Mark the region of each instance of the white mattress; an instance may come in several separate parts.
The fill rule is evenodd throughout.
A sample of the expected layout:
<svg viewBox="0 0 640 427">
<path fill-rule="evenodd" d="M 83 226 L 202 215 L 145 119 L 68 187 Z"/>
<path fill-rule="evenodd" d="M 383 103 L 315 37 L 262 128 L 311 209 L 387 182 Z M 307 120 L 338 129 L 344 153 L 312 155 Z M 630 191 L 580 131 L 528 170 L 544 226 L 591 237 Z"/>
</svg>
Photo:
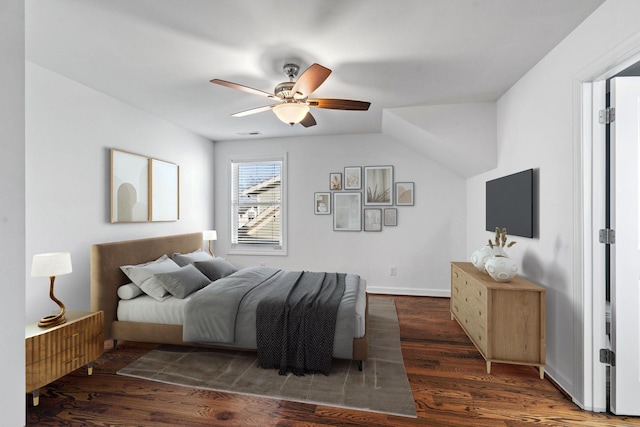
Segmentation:
<svg viewBox="0 0 640 427">
<path fill-rule="evenodd" d="M 142 295 L 130 300 L 119 300 L 117 312 L 117 320 L 124 321 L 163 324 L 182 325 L 184 320 L 184 307 L 191 296 L 181 299 L 172 297 L 160 302 L 147 295 Z M 366 281 L 361 278 L 355 305 L 356 315 L 354 321 L 354 337 L 358 338 L 364 337 L 365 329 L 366 291 Z"/>
<path fill-rule="evenodd" d="M 117 319 L 121 321 L 127 321 L 162 324 L 179 325 L 183 325 L 184 315 L 184 307 L 191 296 L 182 299 L 171 297 L 161 302 L 145 294 L 129 300 L 119 300 L 117 314 Z"/>
</svg>

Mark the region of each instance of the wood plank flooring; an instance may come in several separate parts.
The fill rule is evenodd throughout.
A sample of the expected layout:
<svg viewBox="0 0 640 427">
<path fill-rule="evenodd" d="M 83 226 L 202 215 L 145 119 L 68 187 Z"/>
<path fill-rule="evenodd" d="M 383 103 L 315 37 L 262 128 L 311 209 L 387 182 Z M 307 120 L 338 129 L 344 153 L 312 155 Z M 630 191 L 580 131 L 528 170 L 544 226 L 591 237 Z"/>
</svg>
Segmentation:
<svg viewBox="0 0 640 427">
<path fill-rule="evenodd" d="M 640 426 L 640 418 L 615 416 L 582 411 L 568 399 L 548 380 L 539 380 L 537 368 L 493 363 L 491 375 L 486 374 L 484 361 L 457 323 L 450 319 L 448 298 L 413 297 L 394 297 L 399 317 L 404 361 L 418 411 L 418 419 L 391 416 L 323 406 L 303 404 L 174 386 L 119 376 L 116 372 L 154 347 L 148 344 L 120 343 L 116 351 L 108 349 L 95 365 L 93 376 L 87 376 L 86 368 L 80 369 L 41 389 L 40 406 L 33 407 L 30 395 L 25 395 L 27 403 L 27 425 L 32 426 L 339 426 L 483 426 L 489 427 L 546 426 Z"/>
</svg>

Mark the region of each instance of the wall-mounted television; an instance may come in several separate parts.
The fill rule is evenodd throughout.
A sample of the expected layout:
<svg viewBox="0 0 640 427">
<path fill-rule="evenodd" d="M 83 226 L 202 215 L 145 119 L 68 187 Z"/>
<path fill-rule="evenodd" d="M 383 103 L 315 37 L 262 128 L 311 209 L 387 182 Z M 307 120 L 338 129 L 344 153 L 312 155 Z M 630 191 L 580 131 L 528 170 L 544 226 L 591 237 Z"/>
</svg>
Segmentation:
<svg viewBox="0 0 640 427">
<path fill-rule="evenodd" d="M 508 234 L 531 238 L 534 237 L 534 177 L 533 168 L 486 182 L 486 230 L 494 232 L 497 227 L 506 229 Z"/>
</svg>

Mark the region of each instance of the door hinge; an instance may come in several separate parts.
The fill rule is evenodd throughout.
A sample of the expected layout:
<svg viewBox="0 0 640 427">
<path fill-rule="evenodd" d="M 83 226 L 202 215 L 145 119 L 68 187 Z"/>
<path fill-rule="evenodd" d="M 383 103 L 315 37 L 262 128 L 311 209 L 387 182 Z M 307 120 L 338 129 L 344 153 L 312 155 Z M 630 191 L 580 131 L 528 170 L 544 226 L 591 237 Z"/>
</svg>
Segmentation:
<svg viewBox="0 0 640 427">
<path fill-rule="evenodd" d="M 600 362 L 606 364 L 613 366 L 615 366 L 615 354 L 612 350 L 608 349 L 600 349 Z"/>
<path fill-rule="evenodd" d="M 609 124 L 615 121 L 615 108 L 611 107 L 599 111 L 599 123 L 602 124 Z"/>
<path fill-rule="evenodd" d="M 599 232 L 599 242 L 605 244 L 614 244 L 615 242 L 615 230 L 611 229 L 600 229 Z"/>
</svg>

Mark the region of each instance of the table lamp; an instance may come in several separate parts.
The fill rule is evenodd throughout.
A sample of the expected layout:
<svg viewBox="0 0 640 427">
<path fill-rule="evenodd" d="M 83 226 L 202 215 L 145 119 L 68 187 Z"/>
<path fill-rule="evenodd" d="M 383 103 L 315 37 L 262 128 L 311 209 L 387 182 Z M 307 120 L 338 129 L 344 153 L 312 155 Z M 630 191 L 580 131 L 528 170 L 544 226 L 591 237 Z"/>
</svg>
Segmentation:
<svg viewBox="0 0 640 427">
<path fill-rule="evenodd" d="M 215 240 L 217 240 L 217 234 L 216 230 L 206 230 L 204 231 L 203 232 L 203 239 L 204 241 L 208 241 L 208 250 L 211 255 L 211 256 L 215 256 L 211 248 L 211 242 Z"/>
<path fill-rule="evenodd" d="M 56 253 L 47 253 L 34 255 L 32 263 L 31 277 L 50 277 L 50 298 L 60 306 L 60 313 L 48 316 L 42 318 L 38 324 L 41 327 L 49 327 L 65 323 L 66 322 L 65 313 L 65 307 L 63 303 L 54 296 L 54 285 L 55 277 L 59 275 L 67 274 L 72 272 L 72 267 L 70 253 L 66 252 L 60 252 Z"/>
</svg>

